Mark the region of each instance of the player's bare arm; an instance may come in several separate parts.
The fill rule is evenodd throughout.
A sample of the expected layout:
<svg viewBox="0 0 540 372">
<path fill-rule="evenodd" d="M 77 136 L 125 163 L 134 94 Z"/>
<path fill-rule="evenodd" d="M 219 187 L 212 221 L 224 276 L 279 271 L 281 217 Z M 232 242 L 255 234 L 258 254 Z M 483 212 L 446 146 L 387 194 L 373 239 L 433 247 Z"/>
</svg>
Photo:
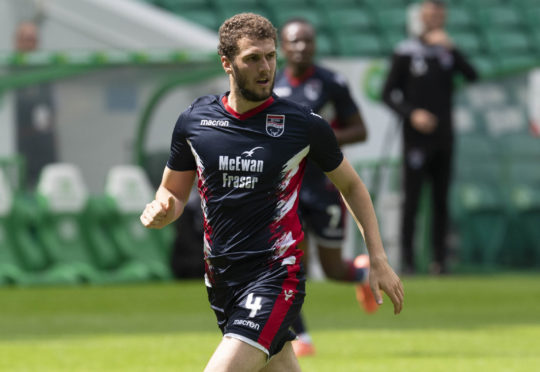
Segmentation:
<svg viewBox="0 0 540 372">
<path fill-rule="evenodd" d="M 334 133 L 339 145 L 343 145 L 353 143 L 362 142 L 366 141 L 367 137 L 367 130 L 363 120 L 359 112 L 356 112 L 343 120 L 343 127 L 334 129 Z"/>
<path fill-rule="evenodd" d="M 340 165 L 333 171 L 326 173 L 329 178 L 336 186 L 340 191 L 348 208 L 363 234 L 370 257 L 370 274 L 369 281 L 377 303 L 382 304 L 382 299 L 381 290 L 385 292 L 391 300 L 394 306 L 394 313 L 397 314 L 401 312 L 403 305 L 404 293 L 402 284 L 399 278 L 390 266 L 381 241 L 378 225 L 373 205 L 368 190 L 347 159 L 344 159 Z"/>
<path fill-rule="evenodd" d="M 147 204 L 140 217 L 141 222 L 145 227 L 150 228 L 159 229 L 164 227 L 179 218 L 183 211 L 191 190 L 195 177 L 195 171 L 175 171 L 165 167 L 161 183 L 156 193 L 155 200 Z"/>
</svg>

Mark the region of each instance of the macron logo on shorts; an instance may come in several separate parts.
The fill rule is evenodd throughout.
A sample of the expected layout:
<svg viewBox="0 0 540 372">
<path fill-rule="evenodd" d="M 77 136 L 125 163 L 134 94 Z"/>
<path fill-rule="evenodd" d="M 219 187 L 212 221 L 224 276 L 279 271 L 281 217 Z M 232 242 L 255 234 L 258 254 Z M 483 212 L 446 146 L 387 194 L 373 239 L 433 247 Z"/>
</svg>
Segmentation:
<svg viewBox="0 0 540 372">
<path fill-rule="evenodd" d="M 232 323 L 235 325 L 246 326 L 250 328 L 255 330 L 259 330 L 260 329 L 260 325 L 254 322 L 249 320 L 237 319 Z"/>
<path fill-rule="evenodd" d="M 293 295 L 294 294 L 294 290 L 290 289 L 288 290 L 284 290 L 285 301 L 287 302 Z"/>
</svg>

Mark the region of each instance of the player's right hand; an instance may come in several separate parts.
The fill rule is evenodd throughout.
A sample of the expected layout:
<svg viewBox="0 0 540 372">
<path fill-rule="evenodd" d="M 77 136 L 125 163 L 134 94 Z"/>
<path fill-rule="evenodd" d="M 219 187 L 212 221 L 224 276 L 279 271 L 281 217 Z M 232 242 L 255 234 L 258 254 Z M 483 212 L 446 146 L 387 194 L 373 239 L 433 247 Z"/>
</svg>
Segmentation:
<svg viewBox="0 0 540 372">
<path fill-rule="evenodd" d="M 370 266 L 369 279 L 369 283 L 377 304 L 381 305 L 383 303 L 383 299 L 381 291 L 383 291 L 388 295 L 394 306 L 394 314 L 398 314 L 402 311 L 404 299 L 404 292 L 403 285 L 400 279 L 390 266 L 386 260 L 377 264 L 373 261 Z"/>
<path fill-rule="evenodd" d="M 438 45 L 444 47 L 451 50 L 454 46 L 453 42 L 447 33 L 442 29 L 436 29 L 429 32 L 424 35 L 424 41 L 429 45 Z"/>
<path fill-rule="evenodd" d="M 422 109 L 414 109 L 410 116 L 410 120 L 413 127 L 418 131 L 425 134 L 428 134 L 434 131 L 437 125 L 437 117 L 430 112 L 426 110 Z"/>
<path fill-rule="evenodd" d="M 140 217 L 140 220 L 145 227 L 150 228 L 158 229 L 162 228 L 167 225 L 173 220 L 174 216 L 174 212 L 175 200 L 171 194 L 168 199 L 166 203 L 156 200 L 155 200 L 148 204 L 146 206 Z"/>
</svg>

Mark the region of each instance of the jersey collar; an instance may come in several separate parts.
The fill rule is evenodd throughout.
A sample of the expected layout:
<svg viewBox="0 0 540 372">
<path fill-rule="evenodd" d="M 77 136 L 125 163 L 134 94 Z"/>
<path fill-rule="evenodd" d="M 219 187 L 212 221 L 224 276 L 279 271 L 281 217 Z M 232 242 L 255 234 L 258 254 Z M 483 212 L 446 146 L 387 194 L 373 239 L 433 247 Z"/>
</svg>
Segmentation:
<svg viewBox="0 0 540 372">
<path fill-rule="evenodd" d="M 236 118 L 240 120 L 245 120 L 253 116 L 262 111 L 271 105 L 275 100 L 273 96 L 270 96 L 268 99 L 258 106 L 246 112 L 241 114 L 235 111 L 228 103 L 228 94 L 224 94 L 221 100 L 226 110 L 227 111 Z"/>
<path fill-rule="evenodd" d="M 314 75 L 315 71 L 315 65 L 311 65 L 301 76 L 297 77 L 293 76 L 290 68 L 285 68 L 285 73 L 290 85 L 293 87 L 297 87 L 298 86 Z"/>
</svg>

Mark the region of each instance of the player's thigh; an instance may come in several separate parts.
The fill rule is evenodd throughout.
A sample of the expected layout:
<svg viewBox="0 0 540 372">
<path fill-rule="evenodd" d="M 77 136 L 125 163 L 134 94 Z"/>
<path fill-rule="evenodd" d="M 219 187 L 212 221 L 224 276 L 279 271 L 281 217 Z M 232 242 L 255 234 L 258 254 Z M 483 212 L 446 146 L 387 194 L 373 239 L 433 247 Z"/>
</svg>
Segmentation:
<svg viewBox="0 0 540 372">
<path fill-rule="evenodd" d="M 295 355 L 290 342 L 286 342 L 283 348 L 279 353 L 272 357 L 268 363 L 260 372 L 297 372 L 301 371 L 298 361 Z"/>
<path fill-rule="evenodd" d="M 258 371 L 265 366 L 267 359 L 267 355 L 259 349 L 235 338 L 224 336 L 221 342 L 218 346 L 207 365 L 204 371 L 207 372 L 249 372 Z"/>
</svg>

